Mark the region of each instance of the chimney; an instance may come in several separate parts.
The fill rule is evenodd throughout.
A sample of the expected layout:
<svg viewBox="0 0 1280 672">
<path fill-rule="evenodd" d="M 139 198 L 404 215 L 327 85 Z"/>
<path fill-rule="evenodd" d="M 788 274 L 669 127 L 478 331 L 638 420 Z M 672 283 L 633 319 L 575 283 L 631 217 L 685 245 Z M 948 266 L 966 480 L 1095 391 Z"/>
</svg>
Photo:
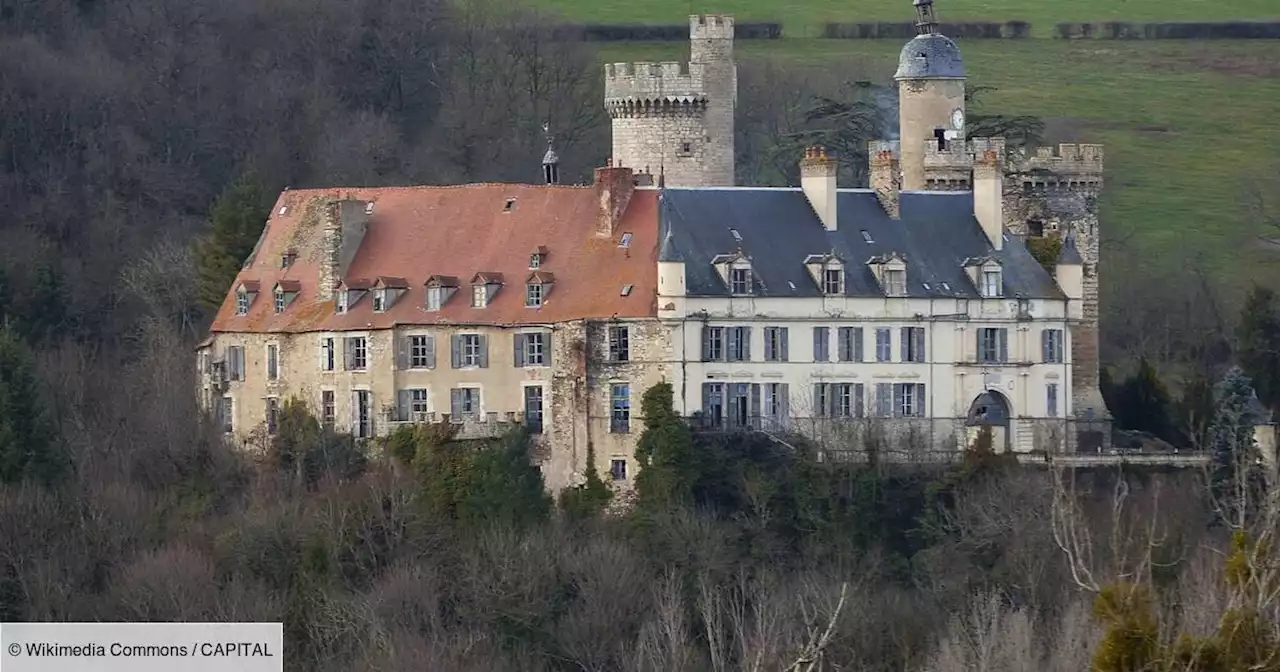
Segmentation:
<svg viewBox="0 0 1280 672">
<path fill-rule="evenodd" d="M 374 203 L 349 198 L 340 200 L 330 200 L 322 204 L 322 235 L 323 256 L 319 272 L 318 298 L 322 300 L 334 300 L 337 284 L 343 280 L 366 233 Z"/>
<path fill-rule="evenodd" d="M 800 164 L 802 190 L 826 230 L 831 231 L 837 230 L 837 162 L 821 147 L 810 147 L 805 150 L 805 155 Z"/>
<path fill-rule="evenodd" d="M 611 158 L 604 167 L 596 168 L 594 172 L 595 188 L 598 200 L 597 236 L 612 237 L 625 212 L 635 188 L 635 179 L 631 168 L 619 166 L 615 167 Z"/>
<path fill-rule="evenodd" d="M 1003 214 L 1002 210 L 1003 184 L 1002 158 L 997 148 L 980 148 L 975 154 L 973 166 L 973 191 L 974 215 L 980 224 L 995 250 L 1001 250 L 1003 245 Z"/>
<path fill-rule="evenodd" d="M 870 186 L 876 195 L 886 213 L 893 219 L 900 219 L 901 172 L 898 158 L 895 151 L 889 143 L 873 143 L 870 154 Z"/>
</svg>

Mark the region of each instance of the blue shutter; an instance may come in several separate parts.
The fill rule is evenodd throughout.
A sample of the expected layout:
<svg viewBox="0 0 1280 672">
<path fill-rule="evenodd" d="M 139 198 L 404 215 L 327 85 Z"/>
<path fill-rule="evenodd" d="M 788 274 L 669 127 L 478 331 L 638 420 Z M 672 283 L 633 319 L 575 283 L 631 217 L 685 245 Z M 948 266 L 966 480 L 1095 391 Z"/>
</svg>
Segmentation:
<svg viewBox="0 0 1280 672">
<path fill-rule="evenodd" d="M 457 369 L 462 368 L 462 336 L 457 334 L 451 336 L 451 362 L 452 368 Z"/>
<path fill-rule="evenodd" d="M 701 330 L 702 346 L 702 361 L 710 361 L 711 352 L 710 351 L 710 327 L 704 325 Z"/>
<path fill-rule="evenodd" d="M 864 351 L 864 336 L 862 327 L 855 327 L 853 330 L 853 362 L 863 362 L 865 358 Z"/>
<path fill-rule="evenodd" d="M 903 407 L 904 384 L 893 384 L 893 410 L 892 415 L 896 417 L 904 415 L 902 411 Z"/>
<path fill-rule="evenodd" d="M 451 420 L 455 422 L 460 420 L 462 415 L 462 402 L 463 390 L 459 389 L 450 389 L 451 403 Z"/>
<path fill-rule="evenodd" d="M 751 353 L 750 349 L 751 341 L 751 327 L 741 327 L 739 331 L 742 342 L 742 361 L 751 361 Z"/>
<path fill-rule="evenodd" d="M 916 383 L 916 415 L 920 417 L 927 417 L 926 402 L 926 386 L 922 383 Z"/>
<path fill-rule="evenodd" d="M 776 403 L 778 411 L 778 420 L 784 428 L 789 425 L 790 414 L 789 401 L 789 384 L 785 383 L 779 383 L 776 389 L 777 399 Z"/>
<path fill-rule="evenodd" d="M 865 409 L 864 386 L 862 383 L 854 383 L 854 397 L 853 401 L 854 405 L 854 417 L 860 418 L 864 417 L 866 413 Z"/>
<path fill-rule="evenodd" d="M 477 336 L 479 347 L 479 368 L 488 368 L 488 358 L 487 335 L 482 334 Z"/>
<path fill-rule="evenodd" d="M 543 364 L 547 366 L 552 366 L 553 338 L 553 332 L 548 331 L 543 336 L 543 342 L 544 346 L 543 355 Z"/>
<path fill-rule="evenodd" d="M 436 364 L 436 358 L 435 335 L 428 335 L 426 338 L 426 358 L 427 368 L 434 369 Z"/>
<path fill-rule="evenodd" d="M 781 361 L 789 361 L 789 327 L 782 327 L 780 330 L 780 339 L 781 351 L 779 359 Z"/>
<path fill-rule="evenodd" d="M 514 366 L 517 368 L 524 367 L 526 363 L 526 353 L 527 335 L 522 333 L 515 333 L 513 337 Z"/>
<path fill-rule="evenodd" d="M 397 419 L 400 421 L 408 421 L 411 417 L 411 391 L 406 389 L 397 390 L 397 408 L 398 414 Z"/>
<path fill-rule="evenodd" d="M 754 383 L 750 385 L 750 394 L 748 418 L 748 422 L 755 422 L 755 419 L 761 417 L 761 405 L 760 400 L 761 392 L 759 384 Z"/>
<path fill-rule="evenodd" d="M 999 351 L 999 361 L 1003 363 L 1008 362 L 1007 335 L 1007 329 L 1001 329 L 998 331 Z"/>
</svg>

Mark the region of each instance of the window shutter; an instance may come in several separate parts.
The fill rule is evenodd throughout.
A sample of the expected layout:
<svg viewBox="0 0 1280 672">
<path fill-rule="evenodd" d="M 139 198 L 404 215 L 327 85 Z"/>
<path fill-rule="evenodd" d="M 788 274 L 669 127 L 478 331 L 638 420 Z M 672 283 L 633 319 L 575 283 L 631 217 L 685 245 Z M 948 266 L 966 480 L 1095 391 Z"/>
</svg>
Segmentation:
<svg viewBox="0 0 1280 672">
<path fill-rule="evenodd" d="M 854 412 L 854 417 L 859 418 L 864 417 L 865 413 L 864 384 L 855 382 L 853 394 Z"/>
<path fill-rule="evenodd" d="M 742 327 L 739 333 L 742 340 L 742 352 L 743 356 L 742 361 L 751 361 L 751 327 Z"/>
<path fill-rule="evenodd" d="M 359 391 L 353 391 L 350 395 L 350 426 L 349 424 L 350 433 L 356 434 L 359 427 Z"/>
<path fill-rule="evenodd" d="M 761 395 L 760 385 L 757 383 L 752 383 L 750 386 L 749 416 L 748 421 L 752 422 L 761 415 L 760 409 Z"/>
<path fill-rule="evenodd" d="M 325 370 L 327 361 L 326 354 L 326 342 L 324 338 L 320 338 L 318 341 L 318 368 L 321 370 Z"/>
<path fill-rule="evenodd" d="M 427 367 L 434 370 L 436 363 L 435 335 L 428 335 L 426 338 L 426 359 Z"/>
<path fill-rule="evenodd" d="M 876 383 L 876 407 L 877 415 L 884 417 L 889 417 L 893 415 L 892 400 L 892 385 L 888 383 Z"/>
<path fill-rule="evenodd" d="M 915 338 L 916 361 L 923 362 L 927 361 L 927 357 L 925 349 L 925 328 L 915 328 L 913 333 Z"/>
<path fill-rule="evenodd" d="M 411 337 L 407 336 L 403 336 L 397 339 L 396 364 L 397 370 L 407 370 L 409 367 L 409 352 L 411 341 Z"/>
<path fill-rule="evenodd" d="M 780 330 L 780 344 L 781 346 L 780 361 L 789 361 L 789 327 L 782 327 Z"/>
<path fill-rule="evenodd" d="M 516 333 L 513 337 L 514 366 L 518 368 L 526 366 L 526 355 L 527 339 L 526 334 L 520 333 Z"/>
<path fill-rule="evenodd" d="M 355 352 L 355 339 L 351 337 L 344 337 L 343 342 L 344 370 L 354 370 Z"/>
<path fill-rule="evenodd" d="M 402 389 L 397 391 L 397 399 L 398 421 L 408 421 L 411 417 L 411 391 L 407 389 Z"/>
<path fill-rule="evenodd" d="M 975 333 L 977 338 L 976 345 L 976 356 L 978 362 L 985 362 L 984 356 L 983 339 L 984 329 L 977 329 Z"/>
<path fill-rule="evenodd" d="M 839 394 L 840 390 L 837 384 L 828 384 L 823 385 L 826 391 L 827 409 L 827 415 L 834 418 L 839 417 L 840 403 Z"/>
<path fill-rule="evenodd" d="M 1007 337 L 1007 329 L 1001 329 L 998 331 L 999 353 L 999 362 L 1008 362 Z"/>
<path fill-rule="evenodd" d="M 544 350 L 543 355 L 543 362 L 545 366 L 552 366 L 553 338 L 553 333 L 549 331 L 543 335 Z"/>
<path fill-rule="evenodd" d="M 704 415 L 711 416 L 711 406 L 713 383 L 702 383 L 702 410 Z"/>
<path fill-rule="evenodd" d="M 903 407 L 904 387 L 905 384 L 893 384 L 893 416 L 898 417 L 905 415 L 902 411 Z"/>
<path fill-rule="evenodd" d="M 451 368 L 458 369 L 462 367 L 462 336 L 456 334 L 451 336 Z"/>
<path fill-rule="evenodd" d="M 915 415 L 921 417 L 926 417 L 926 386 L 922 383 L 916 383 L 916 400 Z"/>
<path fill-rule="evenodd" d="M 487 336 L 482 334 L 478 336 L 479 352 L 479 368 L 488 368 L 488 359 Z"/>
<path fill-rule="evenodd" d="M 237 380 L 244 381 L 245 379 L 245 363 L 244 350 L 243 346 L 237 346 Z"/>
<path fill-rule="evenodd" d="M 899 361 L 905 362 L 910 361 L 908 358 L 911 348 L 909 344 L 913 344 L 913 329 L 910 327 L 902 327 L 900 333 L 900 340 L 901 344 Z"/>
<path fill-rule="evenodd" d="M 1042 349 L 1042 360 L 1045 362 L 1053 362 L 1051 340 L 1052 342 L 1052 331 L 1047 329 L 1041 331 Z"/>
<path fill-rule="evenodd" d="M 461 420 L 462 410 L 462 397 L 463 391 L 460 389 L 453 389 L 450 391 L 451 401 L 451 420 L 456 421 Z"/>
<path fill-rule="evenodd" d="M 710 328 L 704 325 L 701 330 L 702 350 L 702 361 L 710 361 Z"/>
<path fill-rule="evenodd" d="M 853 338 L 854 362 L 863 362 L 865 358 L 864 331 L 862 327 L 855 327 L 853 330 Z"/>
<path fill-rule="evenodd" d="M 824 351 L 826 331 L 826 327 L 814 327 L 812 332 L 813 336 L 813 358 L 815 362 L 827 360 L 825 351 Z"/>
</svg>

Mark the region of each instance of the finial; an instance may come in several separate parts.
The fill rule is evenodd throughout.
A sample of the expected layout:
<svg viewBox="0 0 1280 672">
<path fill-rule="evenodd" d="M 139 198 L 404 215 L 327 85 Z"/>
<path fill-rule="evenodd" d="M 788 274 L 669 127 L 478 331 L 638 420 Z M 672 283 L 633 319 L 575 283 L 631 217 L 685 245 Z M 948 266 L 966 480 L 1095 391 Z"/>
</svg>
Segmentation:
<svg viewBox="0 0 1280 672">
<path fill-rule="evenodd" d="M 935 14 L 933 8 L 933 0 L 914 0 L 917 16 L 916 29 L 918 35 L 926 35 L 937 34 L 938 30 L 938 26 Z"/>
<path fill-rule="evenodd" d="M 550 131 L 550 126 L 549 121 L 543 123 L 543 131 L 547 141 L 547 150 L 543 157 L 542 164 L 544 173 L 544 177 L 546 184 L 559 184 L 559 179 L 558 168 L 559 160 L 558 156 L 553 147 L 553 137 Z"/>
</svg>

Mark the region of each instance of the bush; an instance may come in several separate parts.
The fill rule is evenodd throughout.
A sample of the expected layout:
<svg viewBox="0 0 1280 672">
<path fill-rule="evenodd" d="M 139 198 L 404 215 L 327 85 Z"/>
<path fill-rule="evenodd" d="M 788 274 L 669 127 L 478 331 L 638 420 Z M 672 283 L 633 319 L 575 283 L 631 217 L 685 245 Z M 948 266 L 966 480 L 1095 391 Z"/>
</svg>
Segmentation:
<svg viewBox="0 0 1280 672">
<path fill-rule="evenodd" d="M 860 23 L 825 23 L 821 36 L 830 39 L 885 39 L 908 40 L 916 36 L 916 27 L 914 22 L 864 22 Z M 1017 20 L 1002 23 L 986 22 L 944 23 L 938 27 L 941 33 L 950 37 L 976 39 L 1026 38 L 1030 36 L 1032 26 L 1029 22 Z"/>
<path fill-rule="evenodd" d="M 1063 39 L 1263 39 L 1280 39 L 1280 22 L 1172 22 L 1140 23 L 1112 21 L 1098 24 L 1085 22 L 1071 22 L 1055 24 L 1055 37 Z"/>
</svg>

